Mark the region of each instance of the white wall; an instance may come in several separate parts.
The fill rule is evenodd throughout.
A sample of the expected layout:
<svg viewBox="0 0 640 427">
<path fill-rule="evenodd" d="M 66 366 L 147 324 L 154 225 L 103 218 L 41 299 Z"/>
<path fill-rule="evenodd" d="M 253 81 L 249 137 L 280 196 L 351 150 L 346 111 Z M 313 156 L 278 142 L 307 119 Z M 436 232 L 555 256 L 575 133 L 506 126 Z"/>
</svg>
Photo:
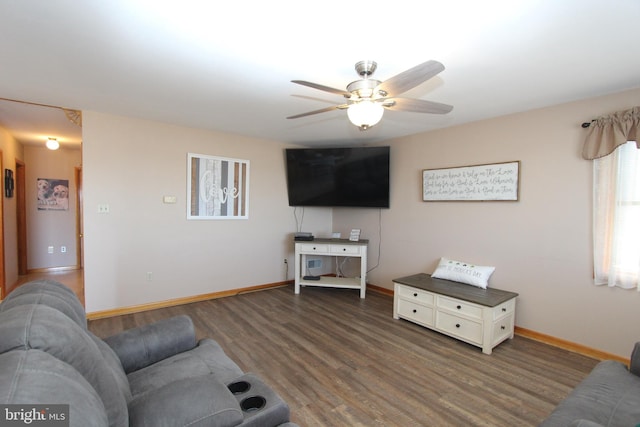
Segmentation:
<svg viewBox="0 0 640 427">
<path fill-rule="evenodd" d="M 85 240 L 85 294 L 87 311 L 92 312 L 278 282 L 293 278 L 293 250 L 292 233 L 296 231 L 296 221 L 287 200 L 284 159 L 284 145 L 280 143 L 86 111 L 83 115 L 84 224 Z M 188 152 L 250 160 L 250 191 L 249 220 L 186 220 L 187 156 Z M 303 229 L 316 233 L 331 233 L 331 209 L 306 209 Z M 163 195 L 177 196 L 177 204 L 163 204 Z M 109 204 L 110 214 L 98 214 L 99 204 Z M 283 259 L 288 257 L 289 271 L 287 276 Z M 147 280 L 147 272 L 152 272 L 152 281 Z"/>
<path fill-rule="evenodd" d="M 579 157 L 585 132 L 579 124 L 598 116 L 638 105 L 640 89 L 609 96 L 487 120 L 385 142 L 391 147 L 392 165 L 391 209 L 382 210 L 381 265 L 369 274 L 368 282 L 391 289 L 394 278 L 420 272 L 432 272 L 441 256 L 496 267 L 489 286 L 518 292 L 516 324 L 522 327 L 629 358 L 633 343 L 640 339 L 638 328 L 640 321 L 640 292 L 594 286 L 592 279 L 591 217 L 592 163 Z M 501 162 L 521 160 L 520 202 L 422 202 L 421 174 L 423 169 L 451 167 Z M 373 240 L 369 250 L 370 267 L 377 256 L 379 211 L 356 209 L 335 209 L 333 221 L 335 230 L 345 233 L 352 228 L 362 228 L 363 237 Z"/>
<path fill-rule="evenodd" d="M 81 166 L 82 155 L 80 149 L 61 149 L 52 151 L 42 146 L 26 146 L 24 150 L 25 160 L 27 236 L 27 270 L 33 270 L 60 267 L 74 267 L 78 264 L 77 249 L 76 202 L 75 168 Z M 69 188 L 68 210 L 38 210 L 38 197 L 37 180 L 41 178 L 55 180 L 68 180 Z M 55 249 L 51 255 L 47 249 L 51 246 Z M 61 251 L 62 246 L 66 247 L 66 253 Z"/>
</svg>

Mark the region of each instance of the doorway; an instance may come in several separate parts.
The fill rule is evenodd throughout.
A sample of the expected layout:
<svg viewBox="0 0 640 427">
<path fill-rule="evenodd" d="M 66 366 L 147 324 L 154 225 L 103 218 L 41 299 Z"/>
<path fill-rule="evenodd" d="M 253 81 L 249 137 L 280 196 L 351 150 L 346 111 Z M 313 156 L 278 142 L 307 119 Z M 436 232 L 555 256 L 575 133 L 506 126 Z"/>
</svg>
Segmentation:
<svg viewBox="0 0 640 427">
<path fill-rule="evenodd" d="M 59 178 L 72 184 L 75 176 L 74 167 L 66 168 L 72 164 L 81 167 L 82 133 L 82 116 L 80 111 L 0 97 L 0 110 L 3 114 L 2 129 L 7 131 L 12 138 L 7 139 L 8 150 L 3 146 L 4 151 L 21 159 L 11 159 L 10 168 L 14 166 L 14 199 L 0 198 L 0 248 L 0 299 L 31 274 L 57 274 L 67 271 L 82 270 L 83 256 L 76 254 L 62 255 L 70 245 L 81 251 L 77 246 L 78 232 L 78 215 L 82 215 L 82 207 L 70 208 L 42 208 L 36 204 L 36 174 L 44 173 L 43 177 L 48 179 Z M 56 151 L 55 158 L 40 150 L 44 145 L 43 134 L 61 143 L 61 150 Z M 55 215 L 55 220 L 65 221 L 60 228 L 50 227 L 48 223 Z M 41 214 L 43 210 L 70 210 L 67 214 Z M 53 234 L 50 240 L 43 232 Z M 0 158 L 0 170 L 5 169 L 3 165 Z M 68 194 L 71 199 L 78 193 Z"/>
<path fill-rule="evenodd" d="M 68 170 L 64 168 L 51 172 L 36 172 L 50 169 L 51 158 L 63 165 L 67 162 L 80 162 L 81 156 L 77 150 L 71 149 L 56 151 L 55 155 L 39 147 L 25 147 L 25 159 L 21 160 L 16 159 L 16 183 L 15 187 L 16 207 L 16 255 L 18 271 L 18 283 L 8 283 L 8 292 L 26 280 L 43 275 L 49 275 L 51 279 L 56 280 L 56 276 L 62 277 L 66 275 L 73 277 L 74 287 L 80 286 L 78 294 L 83 295 L 83 285 L 75 278 L 82 275 L 83 262 L 82 245 L 82 175 L 81 164 Z M 71 189 L 70 200 L 75 195 L 75 208 L 72 202 L 67 204 L 68 208 L 61 208 L 60 211 L 69 210 L 68 215 L 50 215 L 35 199 L 35 182 L 40 173 L 46 174 L 41 180 L 48 178 L 47 173 L 60 177 L 59 182 L 69 179 L 65 184 Z M 44 223 L 49 224 L 55 220 L 61 221 L 54 231 L 41 227 Z M 70 251 L 75 247 L 75 254 L 69 257 L 63 253 Z M 49 253 L 43 256 L 41 246 Z M 57 231 L 64 229 L 64 235 Z M 69 274 L 74 271 L 80 274 Z M 34 200 L 29 200 L 32 195 Z"/>
</svg>

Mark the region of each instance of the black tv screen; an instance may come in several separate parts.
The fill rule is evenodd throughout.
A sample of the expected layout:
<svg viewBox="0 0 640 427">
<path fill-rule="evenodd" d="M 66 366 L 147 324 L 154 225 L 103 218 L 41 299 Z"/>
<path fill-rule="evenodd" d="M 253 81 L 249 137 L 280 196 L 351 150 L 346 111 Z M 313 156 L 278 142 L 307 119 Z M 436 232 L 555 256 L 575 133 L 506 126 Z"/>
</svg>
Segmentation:
<svg viewBox="0 0 640 427">
<path fill-rule="evenodd" d="M 389 208 L 389 200 L 390 172 L 389 174 L 390 147 L 345 147 L 343 148 L 310 148 L 286 149 L 286 158 L 288 197 L 290 206 L 358 207 Z"/>
</svg>

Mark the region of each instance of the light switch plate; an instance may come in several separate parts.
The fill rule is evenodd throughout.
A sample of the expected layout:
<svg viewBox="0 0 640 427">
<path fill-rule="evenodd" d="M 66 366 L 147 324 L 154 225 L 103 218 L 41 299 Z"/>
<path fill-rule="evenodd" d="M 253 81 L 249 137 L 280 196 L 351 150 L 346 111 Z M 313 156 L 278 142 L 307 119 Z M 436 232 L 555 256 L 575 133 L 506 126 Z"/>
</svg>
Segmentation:
<svg viewBox="0 0 640 427">
<path fill-rule="evenodd" d="M 168 204 L 173 204 L 177 203 L 177 198 L 176 196 L 172 196 L 166 195 L 164 196 L 163 197 L 163 203 Z"/>
</svg>

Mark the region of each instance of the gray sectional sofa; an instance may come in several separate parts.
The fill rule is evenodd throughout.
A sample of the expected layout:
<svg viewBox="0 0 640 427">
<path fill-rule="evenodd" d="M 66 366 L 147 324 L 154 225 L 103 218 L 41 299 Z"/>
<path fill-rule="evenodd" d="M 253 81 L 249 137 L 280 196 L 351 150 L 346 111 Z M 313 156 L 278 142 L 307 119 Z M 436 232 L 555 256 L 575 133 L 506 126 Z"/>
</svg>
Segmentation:
<svg viewBox="0 0 640 427">
<path fill-rule="evenodd" d="M 551 414 L 539 427 L 635 427 L 640 425 L 640 342 L 637 342 L 632 351 L 629 368 L 620 362 L 609 360 L 600 362 L 584 380 L 571 392 L 569 396 L 558 405 Z"/>
<path fill-rule="evenodd" d="M 46 280 L 30 282 L 15 289 L 0 305 L 0 405 L 10 405 L 11 410 L 28 405 L 23 411 L 44 405 L 70 405 L 59 407 L 62 415 L 73 427 L 204 426 L 280 426 L 294 427 L 289 421 L 289 409 L 286 403 L 257 376 L 244 373 L 224 352 L 217 342 L 211 339 L 196 340 L 194 328 L 189 316 L 180 316 L 126 331 L 103 340 L 88 331 L 84 309 L 73 292 L 60 283 Z"/>
</svg>

